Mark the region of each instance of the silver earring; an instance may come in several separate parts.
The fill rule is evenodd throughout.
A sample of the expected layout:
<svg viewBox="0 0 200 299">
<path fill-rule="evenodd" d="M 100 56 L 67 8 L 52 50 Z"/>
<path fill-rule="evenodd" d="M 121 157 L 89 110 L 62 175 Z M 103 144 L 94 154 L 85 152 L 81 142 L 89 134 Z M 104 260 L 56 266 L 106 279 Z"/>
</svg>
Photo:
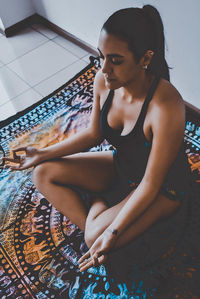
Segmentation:
<svg viewBox="0 0 200 299">
<path fill-rule="evenodd" d="M 147 67 L 149 66 L 146 65 L 142 67 L 143 69 L 147 70 Z"/>
</svg>

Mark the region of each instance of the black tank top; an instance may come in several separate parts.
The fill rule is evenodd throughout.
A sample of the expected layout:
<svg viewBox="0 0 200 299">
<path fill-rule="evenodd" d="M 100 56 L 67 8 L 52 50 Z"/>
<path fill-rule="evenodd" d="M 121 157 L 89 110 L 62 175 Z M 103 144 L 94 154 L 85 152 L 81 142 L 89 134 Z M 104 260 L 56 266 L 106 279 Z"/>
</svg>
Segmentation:
<svg viewBox="0 0 200 299">
<path fill-rule="evenodd" d="M 109 143 L 115 147 L 117 151 L 114 160 L 117 171 L 120 177 L 128 182 L 133 181 L 137 184 L 139 184 L 144 175 L 151 148 L 151 142 L 148 142 L 144 134 L 143 128 L 144 122 L 149 104 L 158 85 L 160 78 L 156 76 L 149 90 L 144 102 L 138 118 L 131 132 L 126 135 L 121 135 L 121 130 L 117 130 L 110 127 L 107 120 L 108 111 L 111 105 L 114 94 L 114 90 L 110 90 L 109 94 L 102 108 L 100 116 L 100 126 L 103 136 Z M 178 154 L 168 173 L 163 186 L 171 190 L 177 190 L 183 193 L 190 173 L 190 170 L 186 154 L 185 155 L 184 144 L 183 142 Z"/>
</svg>

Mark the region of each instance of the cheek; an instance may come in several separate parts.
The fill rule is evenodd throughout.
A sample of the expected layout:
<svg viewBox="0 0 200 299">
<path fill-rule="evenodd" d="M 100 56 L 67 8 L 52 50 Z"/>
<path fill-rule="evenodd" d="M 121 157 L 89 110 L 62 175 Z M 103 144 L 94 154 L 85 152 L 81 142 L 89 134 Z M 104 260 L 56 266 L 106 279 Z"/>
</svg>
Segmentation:
<svg viewBox="0 0 200 299">
<path fill-rule="evenodd" d="M 116 73 L 118 77 L 118 78 L 121 82 L 125 82 L 130 80 L 130 79 L 134 78 L 134 77 L 136 73 L 136 69 L 134 69 L 134 68 L 130 66 L 128 67 L 117 70 L 117 73 Z"/>
</svg>

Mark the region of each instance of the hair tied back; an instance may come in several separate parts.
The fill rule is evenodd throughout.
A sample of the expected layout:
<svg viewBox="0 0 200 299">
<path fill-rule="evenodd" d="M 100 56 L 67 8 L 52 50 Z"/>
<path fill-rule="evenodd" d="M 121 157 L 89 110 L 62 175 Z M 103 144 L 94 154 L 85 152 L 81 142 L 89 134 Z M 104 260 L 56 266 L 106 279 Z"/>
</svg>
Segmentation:
<svg viewBox="0 0 200 299">
<path fill-rule="evenodd" d="M 147 50 L 151 50 L 154 54 L 152 58 L 147 71 L 156 75 L 164 78 L 169 80 L 169 71 L 168 66 L 165 59 L 165 48 L 163 24 L 159 13 L 157 9 L 150 5 L 145 5 L 141 8 L 133 7 L 121 9 L 113 13 L 107 20 L 104 24 L 102 28 L 109 34 L 115 35 L 128 43 L 129 49 L 133 52 L 136 62 L 138 63 L 142 57 L 143 57 Z"/>
<path fill-rule="evenodd" d="M 155 38 L 154 45 L 155 54 L 152 60 L 151 66 L 151 70 L 155 73 L 158 72 L 158 74 L 162 75 L 165 79 L 170 80 L 169 77 L 169 68 L 165 59 L 165 46 L 164 29 L 162 20 L 160 15 L 157 9 L 154 7 L 150 5 L 144 5 L 142 9 L 144 17 L 152 24 Z"/>
<path fill-rule="evenodd" d="M 144 16 L 145 17 L 152 22 L 151 13 L 151 11 L 153 7 L 150 5 L 145 5 L 145 7 L 144 5 L 142 9 L 141 9 Z"/>
</svg>

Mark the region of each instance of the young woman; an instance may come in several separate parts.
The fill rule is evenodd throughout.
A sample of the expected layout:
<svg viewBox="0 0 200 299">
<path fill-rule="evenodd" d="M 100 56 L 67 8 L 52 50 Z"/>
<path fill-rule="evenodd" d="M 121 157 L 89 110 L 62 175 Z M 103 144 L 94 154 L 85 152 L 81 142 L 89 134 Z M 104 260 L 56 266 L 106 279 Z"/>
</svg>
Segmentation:
<svg viewBox="0 0 200 299">
<path fill-rule="evenodd" d="M 5 160 L 18 163 L 11 169 L 20 170 L 34 166 L 32 180 L 37 188 L 51 204 L 85 232 L 85 240 L 89 250 L 79 261 L 81 271 L 104 263 L 109 255 L 135 240 L 139 236 L 148 231 L 156 223 L 170 219 L 181 207 L 185 199 L 189 169 L 183 147 L 183 139 L 185 124 L 185 108 L 181 96 L 174 86 L 169 82 L 169 72 L 165 57 L 165 49 L 163 27 L 162 21 L 158 12 L 154 7 L 147 5 L 142 8 L 128 8 L 117 11 L 106 21 L 101 30 L 98 47 L 101 63 L 101 68 L 95 77 L 94 88 L 94 104 L 89 127 L 60 143 L 39 150 L 29 146 L 14 150 L 12 159 Z M 115 150 L 99 152 L 85 152 L 90 148 L 101 143 L 105 138 L 114 146 Z M 88 190 L 93 195 L 90 206 L 86 207 L 74 186 Z M 112 198 L 102 196 L 111 189 L 116 191 Z M 17 151 L 26 151 L 24 156 L 17 155 Z"/>
</svg>

